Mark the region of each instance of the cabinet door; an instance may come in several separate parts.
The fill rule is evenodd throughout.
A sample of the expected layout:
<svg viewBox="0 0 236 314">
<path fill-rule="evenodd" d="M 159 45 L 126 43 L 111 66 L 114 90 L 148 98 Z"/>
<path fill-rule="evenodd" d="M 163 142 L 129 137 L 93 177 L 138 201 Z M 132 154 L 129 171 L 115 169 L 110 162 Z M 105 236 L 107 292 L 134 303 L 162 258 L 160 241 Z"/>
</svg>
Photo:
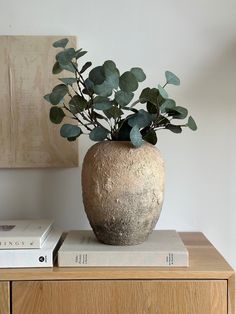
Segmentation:
<svg viewBox="0 0 236 314">
<path fill-rule="evenodd" d="M 184 281 L 160 280 L 91 280 L 80 281 L 45 281 L 23 282 L 13 282 L 12 293 L 13 314 L 73 314 L 143 314 L 147 313 L 160 314 L 227 314 L 227 280 L 188 280 Z"/>
<path fill-rule="evenodd" d="M 9 282 L 0 282 L 0 314 L 9 314 L 10 312 L 10 291 Z"/>
</svg>

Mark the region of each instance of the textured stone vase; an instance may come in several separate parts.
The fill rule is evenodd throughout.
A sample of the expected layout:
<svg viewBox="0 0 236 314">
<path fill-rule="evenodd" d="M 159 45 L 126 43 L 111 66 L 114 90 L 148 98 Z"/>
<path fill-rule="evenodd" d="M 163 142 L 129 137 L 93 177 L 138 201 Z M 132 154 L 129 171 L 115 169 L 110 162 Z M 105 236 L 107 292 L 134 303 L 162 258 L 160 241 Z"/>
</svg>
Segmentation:
<svg viewBox="0 0 236 314">
<path fill-rule="evenodd" d="M 146 142 L 139 148 L 134 148 L 130 142 L 126 142 L 104 141 L 93 145 L 88 151 L 84 159 L 82 171 L 82 186 L 84 207 L 91 226 L 98 240 L 106 244 L 119 245 L 133 245 L 141 243 L 145 241 L 154 228 L 158 220 L 162 208 L 164 189 L 164 163 L 158 149 L 154 146 Z"/>
</svg>

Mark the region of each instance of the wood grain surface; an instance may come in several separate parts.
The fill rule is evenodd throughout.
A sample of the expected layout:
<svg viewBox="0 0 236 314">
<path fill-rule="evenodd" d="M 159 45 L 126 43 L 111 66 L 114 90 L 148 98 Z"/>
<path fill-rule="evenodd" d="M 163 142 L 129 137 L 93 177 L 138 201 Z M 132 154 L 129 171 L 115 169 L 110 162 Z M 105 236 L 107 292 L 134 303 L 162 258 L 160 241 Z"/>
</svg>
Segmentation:
<svg viewBox="0 0 236 314">
<path fill-rule="evenodd" d="M 177 314 L 227 314 L 227 280 L 195 281 L 132 281 L 128 280 L 116 281 L 112 280 L 104 281 L 72 281 L 22 282 L 13 282 L 12 293 L 13 314 L 45 314 L 49 313 L 66 314 L 129 314 L 133 313 L 138 314 L 162 314 L 166 313 Z"/>
<path fill-rule="evenodd" d="M 45 269 L 36 268 L 20 269 L 0 269 L 0 280 L 63 280 L 86 279 L 228 279 L 234 274 L 234 271 L 222 256 L 204 236 L 202 233 L 196 232 L 184 232 L 179 234 L 189 250 L 190 262 L 190 266 L 184 268 L 178 267 L 174 268 L 162 267 L 102 267 L 64 268 L 59 268 L 57 267 Z"/>
<path fill-rule="evenodd" d="M 9 282 L 0 282 L 0 314 L 10 314 L 10 286 Z"/>
<path fill-rule="evenodd" d="M 72 75 L 69 73 L 57 76 L 52 74 L 52 67 L 55 61 L 55 55 L 59 50 L 52 47 L 52 43 L 63 36 L 0 36 L 0 55 L 1 65 L 0 88 L 0 104 L 1 108 L 0 123 L 0 167 L 5 168 L 16 168 L 21 167 L 25 168 L 52 167 L 73 167 L 78 166 L 78 142 L 70 142 L 60 137 L 59 130 L 60 126 L 52 124 L 49 120 L 49 114 L 50 104 L 46 102 L 43 98 L 45 94 L 49 93 L 54 86 L 60 83 L 57 79 L 58 77 Z M 71 46 L 76 46 L 76 37 L 69 37 Z"/>
</svg>

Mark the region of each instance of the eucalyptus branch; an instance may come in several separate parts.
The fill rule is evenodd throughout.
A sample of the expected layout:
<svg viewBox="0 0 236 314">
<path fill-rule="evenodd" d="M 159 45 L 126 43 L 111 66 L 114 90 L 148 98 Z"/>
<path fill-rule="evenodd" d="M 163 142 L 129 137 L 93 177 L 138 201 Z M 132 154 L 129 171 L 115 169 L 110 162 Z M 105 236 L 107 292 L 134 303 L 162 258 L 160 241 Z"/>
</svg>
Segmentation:
<svg viewBox="0 0 236 314">
<path fill-rule="evenodd" d="M 53 67 L 53 73 L 56 74 L 63 70 L 73 71 L 74 78 L 61 79 L 64 84 L 60 84 L 54 87 L 50 94 L 45 95 L 45 99 L 53 105 L 50 110 L 50 118 L 53 123 L 61 123 L 67 111 L 72 115 L 71 118 L 76 120 L 79 124 L 92 133 L 91 139 L 96 141 L 109 140 L 131 140 L 134 146 L 139 147 L 142 143 L 143 139 L 155 145 L 156 137 L 154 131 L 165 128 L 169 124 L 168 130 L 178 133 L 180 127 L 187 126 L 193 130 L 197 129 L 196 123 L 191 116 L 188 119 L 187 123 L 175 127 L 171 122 L 174 116 L 181 119 L 187 116 L 187 109 L 176 105 L 173 100 L 169 102 L 168 106 L 171 110 L 170 112 L 173 116 L 169 116 L 168 112 L 162 112 L 158 119 L 158 114 L 153 114 L 152 106 L 147 105 L 146 103 L 153 103 L 153 99 L 157 99 L 157 105 L 159 108 L 165 99 L 160 94 L 167 84 L 179 85 L 180 81 L 176 75 L 169 71 L 165 71 L 166 83 L 162 86 L 155 88 L 147 87 L 142 90 L 141 95 L 136 101 L 131 102 L 134 91 L 138 89 L 139 83 L 144 81 L 146 76 L 142 69 L 134 66 L 130 71 L 126 71 L 121 75 L 115 63 L 110 60 L 105 61 L 102 65 L 94 67 L 89 73 L 88 77 L 84 77 L 84 73 L 92 64 L 90 61 L 84 64 L 80 71 L 77 62 L 86 52 L 81 49 L 77 51 L 73 48 L 66 48 L 69 41 L 66 37 L 55 42 L 52 46 L 63 49 L 56 56 L 56 62 Z M 66 123 L 61 128 L 61 135 L 70 140 L 76 139 L 81 133 L 80 129 L 76 125 Z M 133 114 L 128 114 L 124 119 L 125 110 L 130 110 Z M 131 109 L 138 104 L 142 104 L 143 108 Z M 100 108 L 102 117 L 97 113 L 95 108 Z M 145 104 L 139 101 L 144 98 L 147 99 Z M 59 105 L 65 99 L 64 108 Z M 99 119 L 103 117 L 106 123 Z M 108 119 L 106 110 L 109 110 Z M 145 128 L 139 127 L 146 124 Z M 131 126 L 126 128 L 126 124 Z M 64 97 L 68 94 L 69 98 Z"/>
</svg>

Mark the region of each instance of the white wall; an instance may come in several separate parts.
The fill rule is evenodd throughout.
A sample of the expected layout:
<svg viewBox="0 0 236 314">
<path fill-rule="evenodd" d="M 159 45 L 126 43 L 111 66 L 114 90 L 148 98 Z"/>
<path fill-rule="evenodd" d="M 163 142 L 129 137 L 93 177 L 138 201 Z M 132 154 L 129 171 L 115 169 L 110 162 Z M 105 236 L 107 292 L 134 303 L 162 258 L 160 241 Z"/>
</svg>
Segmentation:
<svg viewBox="0 0 236 314">
<path fill-rule="evenodd" d="M 121 70 L 135 66 L 142 66 L 148 77 L 147 83 L 154 86 L 164 80 L 163 76 L 166 68 L 181 76 L 182 86 L 169 88 L 170 93 L 183 105 L 188 107 L 198 124 L 199 130 L 195 133 L 186 129 L 181 136 L 164 131 L 160 132 L 158 146 L 165 157 L 167 170 L 165 204 L 157 228 L 174 228 L 178 230 L 198 230 L 204 232 L 231 264 L 236 268 L 236 206 L 235 195 L 236 165 L 236 105 L 235 101 L 236 79 L 236 2 L 232 0 L 198 0 L 160 1 L 122 0 L 118 1 L 106 0 L 93 1 L 71 0 L 46 0 L 34 1 L 30 0 L 12 1 L 0 0 L 0 35 L 78 35 L 79 45 L 89 51 L 88 58 L 98 64 L 107 59 L 114 59 Z M 83 209 L 81 198 L 80 169 L 64 169 L 60 170 L 0 170 L 0 218 L 48 215 L 55 215 L 57 223 L 65 228 L 87 228 L 88 224 Z M 91 143 L 85 136 L 80 142 L 81 160 Z"/>
</svg>

